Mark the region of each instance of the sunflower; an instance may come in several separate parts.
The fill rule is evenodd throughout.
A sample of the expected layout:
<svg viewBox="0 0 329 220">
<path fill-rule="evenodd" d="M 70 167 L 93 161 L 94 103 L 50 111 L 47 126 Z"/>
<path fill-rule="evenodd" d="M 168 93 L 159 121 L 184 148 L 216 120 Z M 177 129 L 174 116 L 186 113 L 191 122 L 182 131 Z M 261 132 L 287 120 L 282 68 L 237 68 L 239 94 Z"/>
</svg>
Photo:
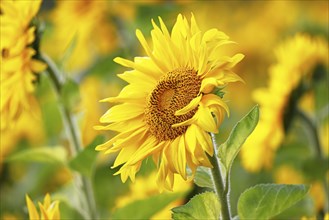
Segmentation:
<svg viewBox="0 0 329 220">
<path fill-rule="evenodd" d="M 49 16 L 50 22 L 53 26 L 53 30 L 49 28 L 50 32 L 45 32 L 43 48 L 49 55 L 59 61 L 64 58 L 63 56 L 71 45 L 73 50 L 72 49 L 70 56 L 66 59 L 68 71 L 73 72 L 82 71 L 91 65 L 97 56 L 106 54 L 112 50 L 117 46 L 117 42 L 115 28 L 109 20 L 109 1 L 83 0 L 78 1 L 56 1 L 56 6 Z"/>
<path fill-rule="evenodd" d="M 279 48 L 275 51 L 278 62 L 270 68 L 269 73 L 270 77 L 268 87 L 256 89 L 253 93 L 253 98 L 260 106 L 260 110 L 261 114 L 259 122 L 253 133 L 247 140 L 241 152 L 243 166 L 250 171 L 258 171 L 263 168 L 271 168 L 276 151 L 282 142 L 285 136 L 283 122 L 284 113 L 289 103 L 290 96 L 300 83 L 303 78 L 310 78 L 310 72 L 318 63 L 322 63 L 328 65 L 328 46 L 327 42 L 319 38 L 314 39 L 307 35 L 303 34 L 298 34 L 288 40 L 278 47 Z"/>
<path fill-rule="evenodd" d="M 36 79 L 36 74 L 41 72 L 46 68 L 45 64 L 33 58 L 36 52 L 30 45 L 35 41 L 35 33 L 36 27 L 30 25 L 32 19 L 37 13 L 40 7 L 41 1 L 0 1 L 1 19 L 1 41 L 0 45 L 1 49 L 1 58 L 0 62 L 1 66 L 1 76 L 0 80 L 1 86 L 1 130 L 2 130 L 12 125 L 20 115 L 22 111 L 29 111 L 36 102 L 33 93 L 35 88 L 33 83 Z"/>
<path fill-rule="evenodd" d="M 227 104 L 218 96 L 212 93 L 217 88 L 225 85 L 230 82 L 242 81 L 243 80 L 230 69 L 245 57 L 241 54 L 237 54 L 232 57 L 220 55 L 221 46 L 232 43 L 226 34 L 216 29 L 211 29 L 205 32 L 201 32 L 193 15 L 190 24 L 186 18 L 179 14 L 170 34 L 163 20 L 159 17 L 160 27 L 152 20 L 153 28 L 151 32 L 153 47 L 152 50 L 140 30 L 136 30 L 137 37 L 148 56 L 135 58 L 133 62 L 122 58 L 115 58 L 114 62 L 133 69 L 117 76 L 129 83 L 120 93 L 117 97 L 111 97 L 101 101 L 108 102 L 115 102 L 122 103 L 109 109 L 100 119 L 100 123 L 111 123 L 106 126 L 97 126 L 96 129 L 111 130 L 119 132 L 119 134 L 105 143 L 97 146 L 96 150 L 103 151 L 107 153 L 119 152 L 112 168 L 122 165 L 117 174 L 121 174 L 121 179 L 124 183 L 128 177 L 134 182 L 136 172 L 140 169 L 143 160 L 151 155 L 158 168 L 157 175 L 157 183 L 160 189 L 172 190 L 175 174 L 181 175 L 186 181 L 187 177 L 186 169 L 188 165 L 194 175 L 197 166 L 212 167 L 206 154 L 213 156 L 213 148 L 209 132 L 217 133 L 224 116 L 229 112 Z"/>
<path fill-rule="evenodd" d="M 49 194 L 47 193 L 44 199 L 44 201 L 42 205 L 39 201 L 40 215 L 39 214 L 35 206 L 32 201 L 29 197 L 30 196 L 26 195 L 26 201 L 28 209 L 29 215 L 29 219 L 32 220 L 46 219 L 51 220 L 58 220 L 60 219 L 59 202 L 60 201 L 55 201 L 51 203 L 51 198 Z"/>
</svg>

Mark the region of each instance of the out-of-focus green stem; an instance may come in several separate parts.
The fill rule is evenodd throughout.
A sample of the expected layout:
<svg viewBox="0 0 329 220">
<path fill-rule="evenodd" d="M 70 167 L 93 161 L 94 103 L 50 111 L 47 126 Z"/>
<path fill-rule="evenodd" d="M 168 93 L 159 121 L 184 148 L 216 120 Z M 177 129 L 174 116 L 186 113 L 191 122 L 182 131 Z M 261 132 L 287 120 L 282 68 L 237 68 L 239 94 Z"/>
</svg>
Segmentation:
<svg viewBox="0 0 329 220">
<path fill-rule="evenodd" d="M 306 126 L 307 126 L 311 133 L 313 140 L 316 154 L 316 158 L 321 159 L 319 160 L 324 159 L 324 157 L 321 145 L 319 138 L 318 130 L 316 124 L 306 113 L 299 109 L 297 109 L 296 113 L 298 114 L 297 115 Z M 328 183 L 325 177 L 324 177 L 322 181 L 325 192 L 326 197 L 325 208 L 325 212 L 329 212 L 329 190 Z"/>
<path fill-rule="evenodd" d="M 212 163 L 213 167 L 211 170 L 211 175 L 213 184 L 215 191 L 216 194 L 220 202 L 221 206 L 221 219 L 224 220 L 230 220 L 231 218 L 230 208 L 229 199 L 229 186 L 224 183 L 229 184 L 229 181 L 224 181 L 224 177 L 221 171 L 219 158 L 217 156 L 217 147 L 218 149 L 216 142 L 215 135 L 211 133 L 212 141 L 214 149 L 214 153 L 213 157 L 208 156 L 211 163 Z"/>
<path fill-rule="evenodd" d="M 80 135 L 79 129 L 76 122 L 75 122 L 74 118 L 69 109 L 65 106 L 61 100 L 61 92 L 62 86 L 65 82 L 65 79 L 61 73 L 58 69 L 56 65 L 50 58 L 43 54 L 42 53 L 41 58 L 48 66 L 47 71 L 52 82 L 59 101 L 60 108 L 63 122 L 68 135 L 68 137 L 70 144 L 70 153 L 73 158 L 79 152 L 83 150 Z M 79 185 L 82 183 L 82 189 L 88 206 L 86 212 L 89 215 L 85 218 L 92 219 L 96 219 L 98 218 L 96 209 L 96 205 L 93 192 L 91 180 L 81 175 L 78 175 L 78 179 L 82 181 L 76 180 L 80 183 L 76 184 Z"/>
</svg>

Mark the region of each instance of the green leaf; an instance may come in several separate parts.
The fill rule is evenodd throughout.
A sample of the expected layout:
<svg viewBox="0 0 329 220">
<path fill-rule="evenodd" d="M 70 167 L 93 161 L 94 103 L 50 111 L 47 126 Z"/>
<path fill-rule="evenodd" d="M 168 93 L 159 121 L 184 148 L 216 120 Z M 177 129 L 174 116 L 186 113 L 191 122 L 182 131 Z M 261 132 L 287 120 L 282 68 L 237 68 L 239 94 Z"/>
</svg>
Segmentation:
<svg viewBox="0 0 329 220">
<path fill-rule="evenodd" d="M 63 146 L 57 146 L 55 147 L 42 147 L 29 149 L 21 151 L 18 152 L 10 156 L 5 160 L 8 162 L 37 162 L 51 164 L 59 164 L 64 165 L 67 157 L 67 153 Z"/>
<path fill-rule="evenodd" d="M 69 163 L 69 166 L 74 170 L 75 170 L 88 177 L 91 177 L 94 163 L 97 157 L 98 153 L 95 149 L 95 147 L 103 142 L 104 137 L 102 136 L 97 136 L 93 141 L 93 142 L 84 148 L 83 151 L 79 152 L 76 157 L 72 159 Z"/>
<path fill-rule="evenodd" d="M 177 207 L 173 209 L 172 208 L 173 215 L 172 213 L 172 218 L 175 220 L 196 219 L 219 219 L 220 213 L 220 204 L 216 196 L 213 192 L 204 192 L 206 193 L 199 194 L 193 197 L 188 203 L 183 206 Z"/>
<path fill-rule="evenodd" d="M 303 199 L 299 201 L 295 204 L 289 208 L 285 210 L 281 213 L 279 215 L 275 216 L 275 219 L 302 219 L 303 216 L 314 216 L 315 212 L 316 213 L 314 201 L 308 193 Z"/>
<path fill-rule="evenodd" d="M 79 84 L 71 79 L 68 79 L 63 86 L 61 92 L 61 96 L 63 104 L 69 109 L 73 111 L 76 109 L 79 104 L 81 98 L 80 97 Z"/>
<path fill-rule="evenodd" d="M 241 148 L 243 144 L 252 132 L 256 126 L 258 122 L 259 116 L 259 107 L 256 105 L 248 114 L 237 123 L 231 132 L 229 138 L 224 143 L 219 146 L 219 150 L 218 155 L 220 157 L 221 161 L 227 170 L 230 170 L 232 164 L 234 160 Z"/>
<path fill-rule="evenodd" d="M 213 185 L 209 168 L 201 166 L 199 166 L 196 171 L 194 179 L 194 183 L 199 186 L 202 187 L 207 187 L 212 189 L 213 187 Z"/>
<path fill-rule="evenodd" d="M 275 184 L 260 184 L 248 189 L 244 192 L 241 195 L 238 202 L 238 214 L 240 219 L 268 219 L 279 214 L 286 209 L 290 207 L 296 203 L 300 200 L 308 193 L 309 187 L 305 185 L 297 185 Z"/>
<path fill-rule="evenodd" d="M 162 193 L 164 194 L 160 194 L 153 196 L 147 197 L 147 198 L 143 200 L 139 200 L 132 202 L 125 206 L 114 211 L 113 216 L 112 214 L 111 219 L 150 219 L 153 215 L 162 210 L 169 204 L 174 201 L 184 196 L 184 193 Z"/>
</svg>

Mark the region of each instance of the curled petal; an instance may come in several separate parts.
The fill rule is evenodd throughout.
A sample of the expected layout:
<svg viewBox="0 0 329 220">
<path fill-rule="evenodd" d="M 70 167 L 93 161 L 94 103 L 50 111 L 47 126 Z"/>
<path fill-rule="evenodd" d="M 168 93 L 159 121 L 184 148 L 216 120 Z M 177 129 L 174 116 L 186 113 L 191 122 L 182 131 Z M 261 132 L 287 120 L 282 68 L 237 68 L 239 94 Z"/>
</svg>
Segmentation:
<svg viewBox="0 0 329 220">
<path fill-rule="evenodd" d="M 176 116 L 183 115 L 196 108 L 198 105 L 202 97 L 202 95 L 197 96 L 196 98 L 192 99 L 190 103 L 183 108 L 179 110 L 178 109 L 175 113 Z"/>
</svg>

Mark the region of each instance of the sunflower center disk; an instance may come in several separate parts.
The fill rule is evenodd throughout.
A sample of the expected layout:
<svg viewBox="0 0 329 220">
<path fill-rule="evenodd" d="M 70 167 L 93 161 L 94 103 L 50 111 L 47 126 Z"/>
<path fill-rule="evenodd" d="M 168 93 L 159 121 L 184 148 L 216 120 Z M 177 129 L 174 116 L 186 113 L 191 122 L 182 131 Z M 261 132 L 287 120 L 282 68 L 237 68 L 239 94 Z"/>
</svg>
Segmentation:
<svg viewBox="0 0 329 220">
<path fill-rule="evenodd" d="M 179 123 L 187 120 L 194 116 L 198 108 L 196 108 L 183 115 L 175 116 L 175 112 L 181 109 L 191 102 L 190 101 L 198 95 L 201 85 L 201 79 L 198 77 L 197 72 L 191 69 L 177 69 L 167 73 L 161 77 L 158 83 L 150 95 L 148 99 L 147 107 L 145 111 L 145 116 L 146 122 L 149 126 L 150 131 L 159 141 L 172 140 L 185 132 L 188 126 L 182 126 L 175 128 L 172 127 L 173 124 Z"/>
</svg>

